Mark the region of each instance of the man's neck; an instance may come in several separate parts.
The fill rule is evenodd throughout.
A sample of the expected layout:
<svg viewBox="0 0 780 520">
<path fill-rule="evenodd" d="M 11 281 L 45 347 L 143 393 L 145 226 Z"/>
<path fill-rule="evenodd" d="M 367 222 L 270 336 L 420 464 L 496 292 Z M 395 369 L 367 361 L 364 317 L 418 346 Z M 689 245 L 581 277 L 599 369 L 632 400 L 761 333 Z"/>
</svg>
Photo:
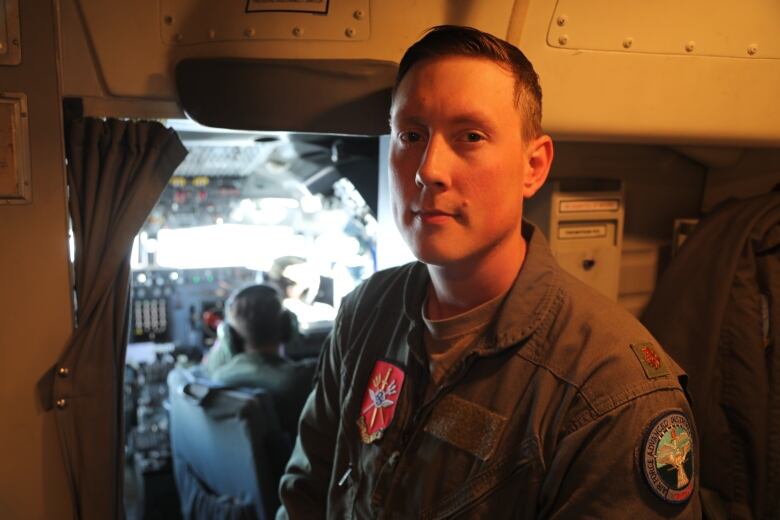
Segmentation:
<svg viewBox="0 0 780 520">
<path fill-rule="evenodd" d="M 525 258 L 527 247 L 525 240 L 521 238 L 518 246 L 509 249 L 503 254 L 492 252 L 476 261 L 465 261 L 455 265 L 441 266 L 427 265 L 431 280 L 427 301 L 426 315 L 431 319 L 443 319 L 460 314 L 476 307 L 508 291 L 516 278 Z"/>
</svg>

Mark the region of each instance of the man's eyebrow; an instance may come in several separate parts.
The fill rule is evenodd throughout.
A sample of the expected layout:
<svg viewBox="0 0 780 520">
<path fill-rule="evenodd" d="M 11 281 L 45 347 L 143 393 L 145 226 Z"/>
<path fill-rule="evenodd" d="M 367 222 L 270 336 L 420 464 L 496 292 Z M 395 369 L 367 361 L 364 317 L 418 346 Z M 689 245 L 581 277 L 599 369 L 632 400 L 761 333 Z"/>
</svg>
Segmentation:
<svg viewBox="0 0 780 520">
<path fill-rule="evenodd" d="M 474 126 L 487 129 L 493 129 L 495 125 L 490 122 L 488 118 L 477 112 L 463 112 L 447 118 L 447 123 L 453 125 Z M 391 125 L 394 122 L 409 125 L 413 125 L 426 126 L 424 119 L 411 114 L 407 115 L 402 113 L 397 113 L 390 116 L 389 121 Z"/>
<path fill-rule="evenodd" d="M 489 120 L 489 119 L 478 113 L 474 112 L 468 112 L 455 115 L 447 120 L 450 124 L 463 125 L 471 125 L 479 127 L 491 129 L 494 125 Z"/>
<path fill-rule="evenodd" d="M 390 115 L 389 119 L 390 125 L 394 122 L 403 124 L 408 125 L 408 124 L 420 126 L 424 126 L 425 124 L 422 118 L 409 114 L 409 115 L 402 113 L 395 113 Z"/>
</svg>

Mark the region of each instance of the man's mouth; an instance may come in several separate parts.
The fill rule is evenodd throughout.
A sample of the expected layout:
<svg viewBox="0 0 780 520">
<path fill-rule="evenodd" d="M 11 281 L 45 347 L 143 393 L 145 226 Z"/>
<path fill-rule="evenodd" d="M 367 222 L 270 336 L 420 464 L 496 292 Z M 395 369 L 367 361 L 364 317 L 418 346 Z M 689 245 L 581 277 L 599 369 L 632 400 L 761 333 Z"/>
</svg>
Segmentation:
<svg viewBox="0 0 780 520">
<path fill-rule="evenodd" d="M 456 218 L 456 214 L 441 210 L 435 209 L 423 209 L 421 210 L 413 211 L 413 216 L 425 224 L 442 224 Z"/>
</svg>

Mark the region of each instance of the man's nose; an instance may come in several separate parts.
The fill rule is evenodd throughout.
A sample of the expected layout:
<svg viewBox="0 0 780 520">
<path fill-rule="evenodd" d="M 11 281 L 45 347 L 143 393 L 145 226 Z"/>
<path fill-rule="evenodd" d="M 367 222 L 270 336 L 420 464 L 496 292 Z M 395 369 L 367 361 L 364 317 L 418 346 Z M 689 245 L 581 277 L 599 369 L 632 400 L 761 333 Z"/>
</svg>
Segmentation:
<svg viewBox="0 0 780 520">
<path fill-rule="evenodd" d="M 451 151 L 446 141 L 440 136 L 433 135 L 429 140 L 422 159 L 416 173 L 415 180 L 417 186 L 421 188 L 425 187 L 440 190 L 444 190 L 449 188 L 451 184 L 450 171 Z"/>
</svg>

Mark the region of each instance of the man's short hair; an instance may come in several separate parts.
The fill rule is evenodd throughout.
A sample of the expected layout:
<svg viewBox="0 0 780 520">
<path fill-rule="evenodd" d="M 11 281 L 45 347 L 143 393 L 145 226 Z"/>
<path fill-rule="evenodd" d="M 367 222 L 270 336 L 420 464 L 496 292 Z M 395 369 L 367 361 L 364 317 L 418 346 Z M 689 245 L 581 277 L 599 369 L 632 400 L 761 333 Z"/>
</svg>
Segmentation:
<svg viewBox="0 0 780 520">
<path fill-rule="evenodd" d="M 443 25 L 429 29 L 425 36 L 408 48 L 400 63 L 394 86 L 394 95 L 403 78 L 414 65 L 423 60 L 447 56 L 463 56 L 488 59 L 512 73 L 515 78 L 515 104 L 523 113 L 523 139 L 530 140 L 542 135 L 541 121 L 542 113 L 542 93 L 538 78 L 531 63 L 517 47 L 499 38 L 471 27 Z"/>
</svg>

